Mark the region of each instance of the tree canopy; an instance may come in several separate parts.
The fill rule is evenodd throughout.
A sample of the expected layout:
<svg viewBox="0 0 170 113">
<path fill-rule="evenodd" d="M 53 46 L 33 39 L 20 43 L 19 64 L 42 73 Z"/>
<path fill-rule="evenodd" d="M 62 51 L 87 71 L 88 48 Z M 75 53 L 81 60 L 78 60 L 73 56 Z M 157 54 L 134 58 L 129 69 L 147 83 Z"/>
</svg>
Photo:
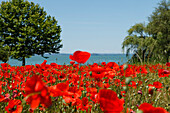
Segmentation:
<svg viewBox="0 0 170 113">
<path fill-rule="evenodd" d="M 158 51 L 160 55 L 161 55 L 165 58 L 167 62 L 169 61 L 170 51 L 170 1 L 163 0 L 163 1 L 159 3 L 159 5 L 151 15 L 149 18 L 149 22 L 147 28 L 148 29 L 148 33 L 151 34 L 154 39 L 156 39 L 159 46 L 159 51 Z"/>
<path fill-rule="evenodd" d="M 10 53 L 9 46 L 4 46 L 3 48 L 2 44 L 3 45 L 1 42 L 0 47 L 0 60 L 1 60 L 6 63 L 9 59 L 10 55 Z"/>
<path fill-rule="evenodd" d="M 29 58 L 35 54 L 40 55 L 44 57 L 44 53 L 58 53 L 60 49 L 61 48 L 62 48 L 61 40 L 60 38 L 61 28 L 58 24 L 57 20 L 49 15 L 48 16 L 45 10 L 44 12 L 44 8 L 39 6 L 38 4 L 34 4 L 33 2 L 30 2 L 22 0 L 12 0 L 10 1 L 3 1 L 0 6 L 0 39 L 1 47 L 5 47 L 8 46 L 10 51 L 10 57 L 16 59 L 23 61 L 22 65 L 25 65 L 25 58 Z"/>
<path fill-rule="evenodd" d="M 170 6 L 170 2 L 168 2 L 165 0 L 164 0 L 160 2 L 159 5 L 155 10 L 150 16 L 148 19 L 149 19 L 149 23 L 146 25 L 142 23 L 138 23 L 132 26 L 128 31 L 128 35 L 129 36 L 125 37 L 123 44 L 122 42 L 122 48 L 125 49 L 126 47 L 126 51 L 127 57 L 130 51 L 132 51 L 134 54 L 132 58 L 133 60 L 135 59 L 142 62 L 147 60 L 148 61 L 152 61 L 154 60 L 162 62 L 167 62 L 169 61 L 170 51 L 170 10 L 169 11 Z"/>
</svg>

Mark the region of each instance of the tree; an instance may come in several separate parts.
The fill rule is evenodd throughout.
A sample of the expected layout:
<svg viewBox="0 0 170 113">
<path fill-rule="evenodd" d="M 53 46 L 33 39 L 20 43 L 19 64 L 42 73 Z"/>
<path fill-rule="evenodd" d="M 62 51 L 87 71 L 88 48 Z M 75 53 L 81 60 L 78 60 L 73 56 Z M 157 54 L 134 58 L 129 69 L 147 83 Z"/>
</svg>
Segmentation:
<svg viewBox="0 0 170 113">
<path fill-rule="evenodd" d="M 159 54 L 163 56 L 166 60 L 167 63 L 169 61 L 170 51 L 170 1 L 162 0 L 159 4 L 159 5 L 151 15 L 149 18 L 149 22 L 147 27 L 149 34 L 151 34 L 153 38 L 157 40 L 159 47 Z"/>
<path fill-rule="evenodd" d="M 1 43 L 0 46 L 0 60 L 6 63 L 9 59 L 10 55 L 9 47 L 7 46 L 3 47 Z"/>
<path fill-rule="evenodd" d="M 151 38 L 148 34 L 146 30 L 146 28 L 145 24 L 141 23 L 138 23 L 131 27 L 128 31 L 128 35 L 127 38 L 126 36 L 122 45 L 122 47 L 123 51 L 126 47 L 127 48 L 126 55 L 128 56 L 131 50 L 134 54 L 132 57 L 133 60 L 136 60 L 141 62 L 146 61 L 148 56 L 154 55 L 150 53 L 154 52 L 153 51 L 154 46 L 155 48 L 156 42 L 152 37 Z"/>
<path fill-rule="evenodd" d="M 50 53 L 48 54 L 54 53 L 58 53 L 60 49 L 62 46 L 60 37 L 61 29 L 57 22 L 55 18 L 47 15 L 46 11 L 44 11 L 44 8 L 40 7 L 37 3 L 36 5 L 32 2 L 30 2 L 22 0 L 12 0 L 10 1 L 2 2 L 0 6 L 0 42 L 3 42 L 3 47 L 7 46 L 8 45 L 10 49 L 9 49 L 11 54 L 11 58 L 17 59 L 22 61 L 22 65 L 25 65 L 25 58 L 29 58 L 34 55 L 36 54 L 40 55 L 44 58 L 44 53 Z"/>
<path fill-rule="evenodd" d="M 162 62 L 167 62 L 169 61 L 170 51 L 170 20 L 170 12 L 169 8 L 170 6 L 170 2 L 166 2 L 166 0 L 163 0 L 160 4 L 159 2 L 159 6 L 153 13 L 149 18 L 149 22 L 145 27 L 145 25 L 140 23 L 133 26 L 128 30 L 128 35 L 129 36 L 125 37 L 123 44 L 122 42 L 122 47 L 123 49 L 127 48 L 127 56 L 130 51 L 133 51 L 134 55 L 133 55 L 132 59 L 136 59 L 141 61 L 146 61 L 146 60 L 150 61 L 154 59 L 154 60 Z"/>
</svg>

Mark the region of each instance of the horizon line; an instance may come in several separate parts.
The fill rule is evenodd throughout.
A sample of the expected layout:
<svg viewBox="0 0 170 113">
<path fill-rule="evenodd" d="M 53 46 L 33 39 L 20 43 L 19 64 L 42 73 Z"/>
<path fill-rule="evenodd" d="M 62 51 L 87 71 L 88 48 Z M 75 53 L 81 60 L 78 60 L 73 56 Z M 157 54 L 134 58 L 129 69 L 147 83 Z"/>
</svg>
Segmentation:
<svg viewBox="0 0 170 113">
<path fill-rule="evenodd" d="M 123 53 L 89 53 L 92 54 L 125 54 Z M 61 54 L 74 54 L 72 53 L 58 53 Z"/>
</svg>

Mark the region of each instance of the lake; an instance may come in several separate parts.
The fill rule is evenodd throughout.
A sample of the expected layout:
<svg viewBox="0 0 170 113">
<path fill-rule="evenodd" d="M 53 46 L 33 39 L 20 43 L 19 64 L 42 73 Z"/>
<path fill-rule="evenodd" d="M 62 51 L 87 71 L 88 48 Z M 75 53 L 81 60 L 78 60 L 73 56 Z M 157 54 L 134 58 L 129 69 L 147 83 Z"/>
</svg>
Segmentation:
<svg viewBox="0 0 170 113">
<path fill-rule="evenodd" d="M 71 54 L 55 54 L 49 55 L 47 54 L 43 56 L 48 57 L 50 58 L 46 59 L 38 55 L 33 56 L 30 58 L 26 58 L 26 65 L 31 65 L 40 64 L 45 60 L 47 60 L 47 64 L 53 63 L 53 62 L 58 64 L 61 65 L 65 64 L 69 64 L 70 61 L 69 56 Z M 91 54 L 91 56 L 87 62 L 84 64 L 91 64 L 96 63 L 107 62 L 105 63 L 111 62 L 115 62 L 121 65 L 122 64 L 128 61 L 128 59 L 125 54 Z M 7 63 L 8 63 L 12 66 L 21 66 L 22 64 L 22 62 L 14 59 L 10 59 Z M 4 63 L 2 62 L 0 61 L 0 63 Z"/>
</svg>

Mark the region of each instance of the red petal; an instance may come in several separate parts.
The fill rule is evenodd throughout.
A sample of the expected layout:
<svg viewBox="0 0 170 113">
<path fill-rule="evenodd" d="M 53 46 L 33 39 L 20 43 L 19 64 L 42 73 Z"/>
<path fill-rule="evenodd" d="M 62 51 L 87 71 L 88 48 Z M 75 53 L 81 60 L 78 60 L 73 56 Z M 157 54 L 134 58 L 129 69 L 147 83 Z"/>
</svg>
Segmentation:
<svg viewBox="0 0 170 113">
<path fill-rule="evenodd" d="M 71 55 L 68 57 L 72 60 L 74 60 L 74 57 Z"/>
<path fill-rule="evenodd" d="M 72 55 L 70 55 L 70 59 L 75 61 L 79 63 L 83 63 L 83 64 L 90 58 L 91 54 L 87 52 L 81 51 L 77 51 L 73 53 L 73 57 Z"/>
<path fill-rule="evenodd" d="M 44 85 L 43 86 L 42 82 L 38 81 L 37 82 L 35 86 L 35 89 L 34 89 L 37 93 L 37 91 L 41 91 L 43 89 Z"/>
<path fill-rule="evenodd" d="M 37 108 L 39 105 L 40 101 L 40 97 L 39 97 L 35 99 L 32 99 L 31 102 L 31 107 L 33 110 Z"/>
</svg>

